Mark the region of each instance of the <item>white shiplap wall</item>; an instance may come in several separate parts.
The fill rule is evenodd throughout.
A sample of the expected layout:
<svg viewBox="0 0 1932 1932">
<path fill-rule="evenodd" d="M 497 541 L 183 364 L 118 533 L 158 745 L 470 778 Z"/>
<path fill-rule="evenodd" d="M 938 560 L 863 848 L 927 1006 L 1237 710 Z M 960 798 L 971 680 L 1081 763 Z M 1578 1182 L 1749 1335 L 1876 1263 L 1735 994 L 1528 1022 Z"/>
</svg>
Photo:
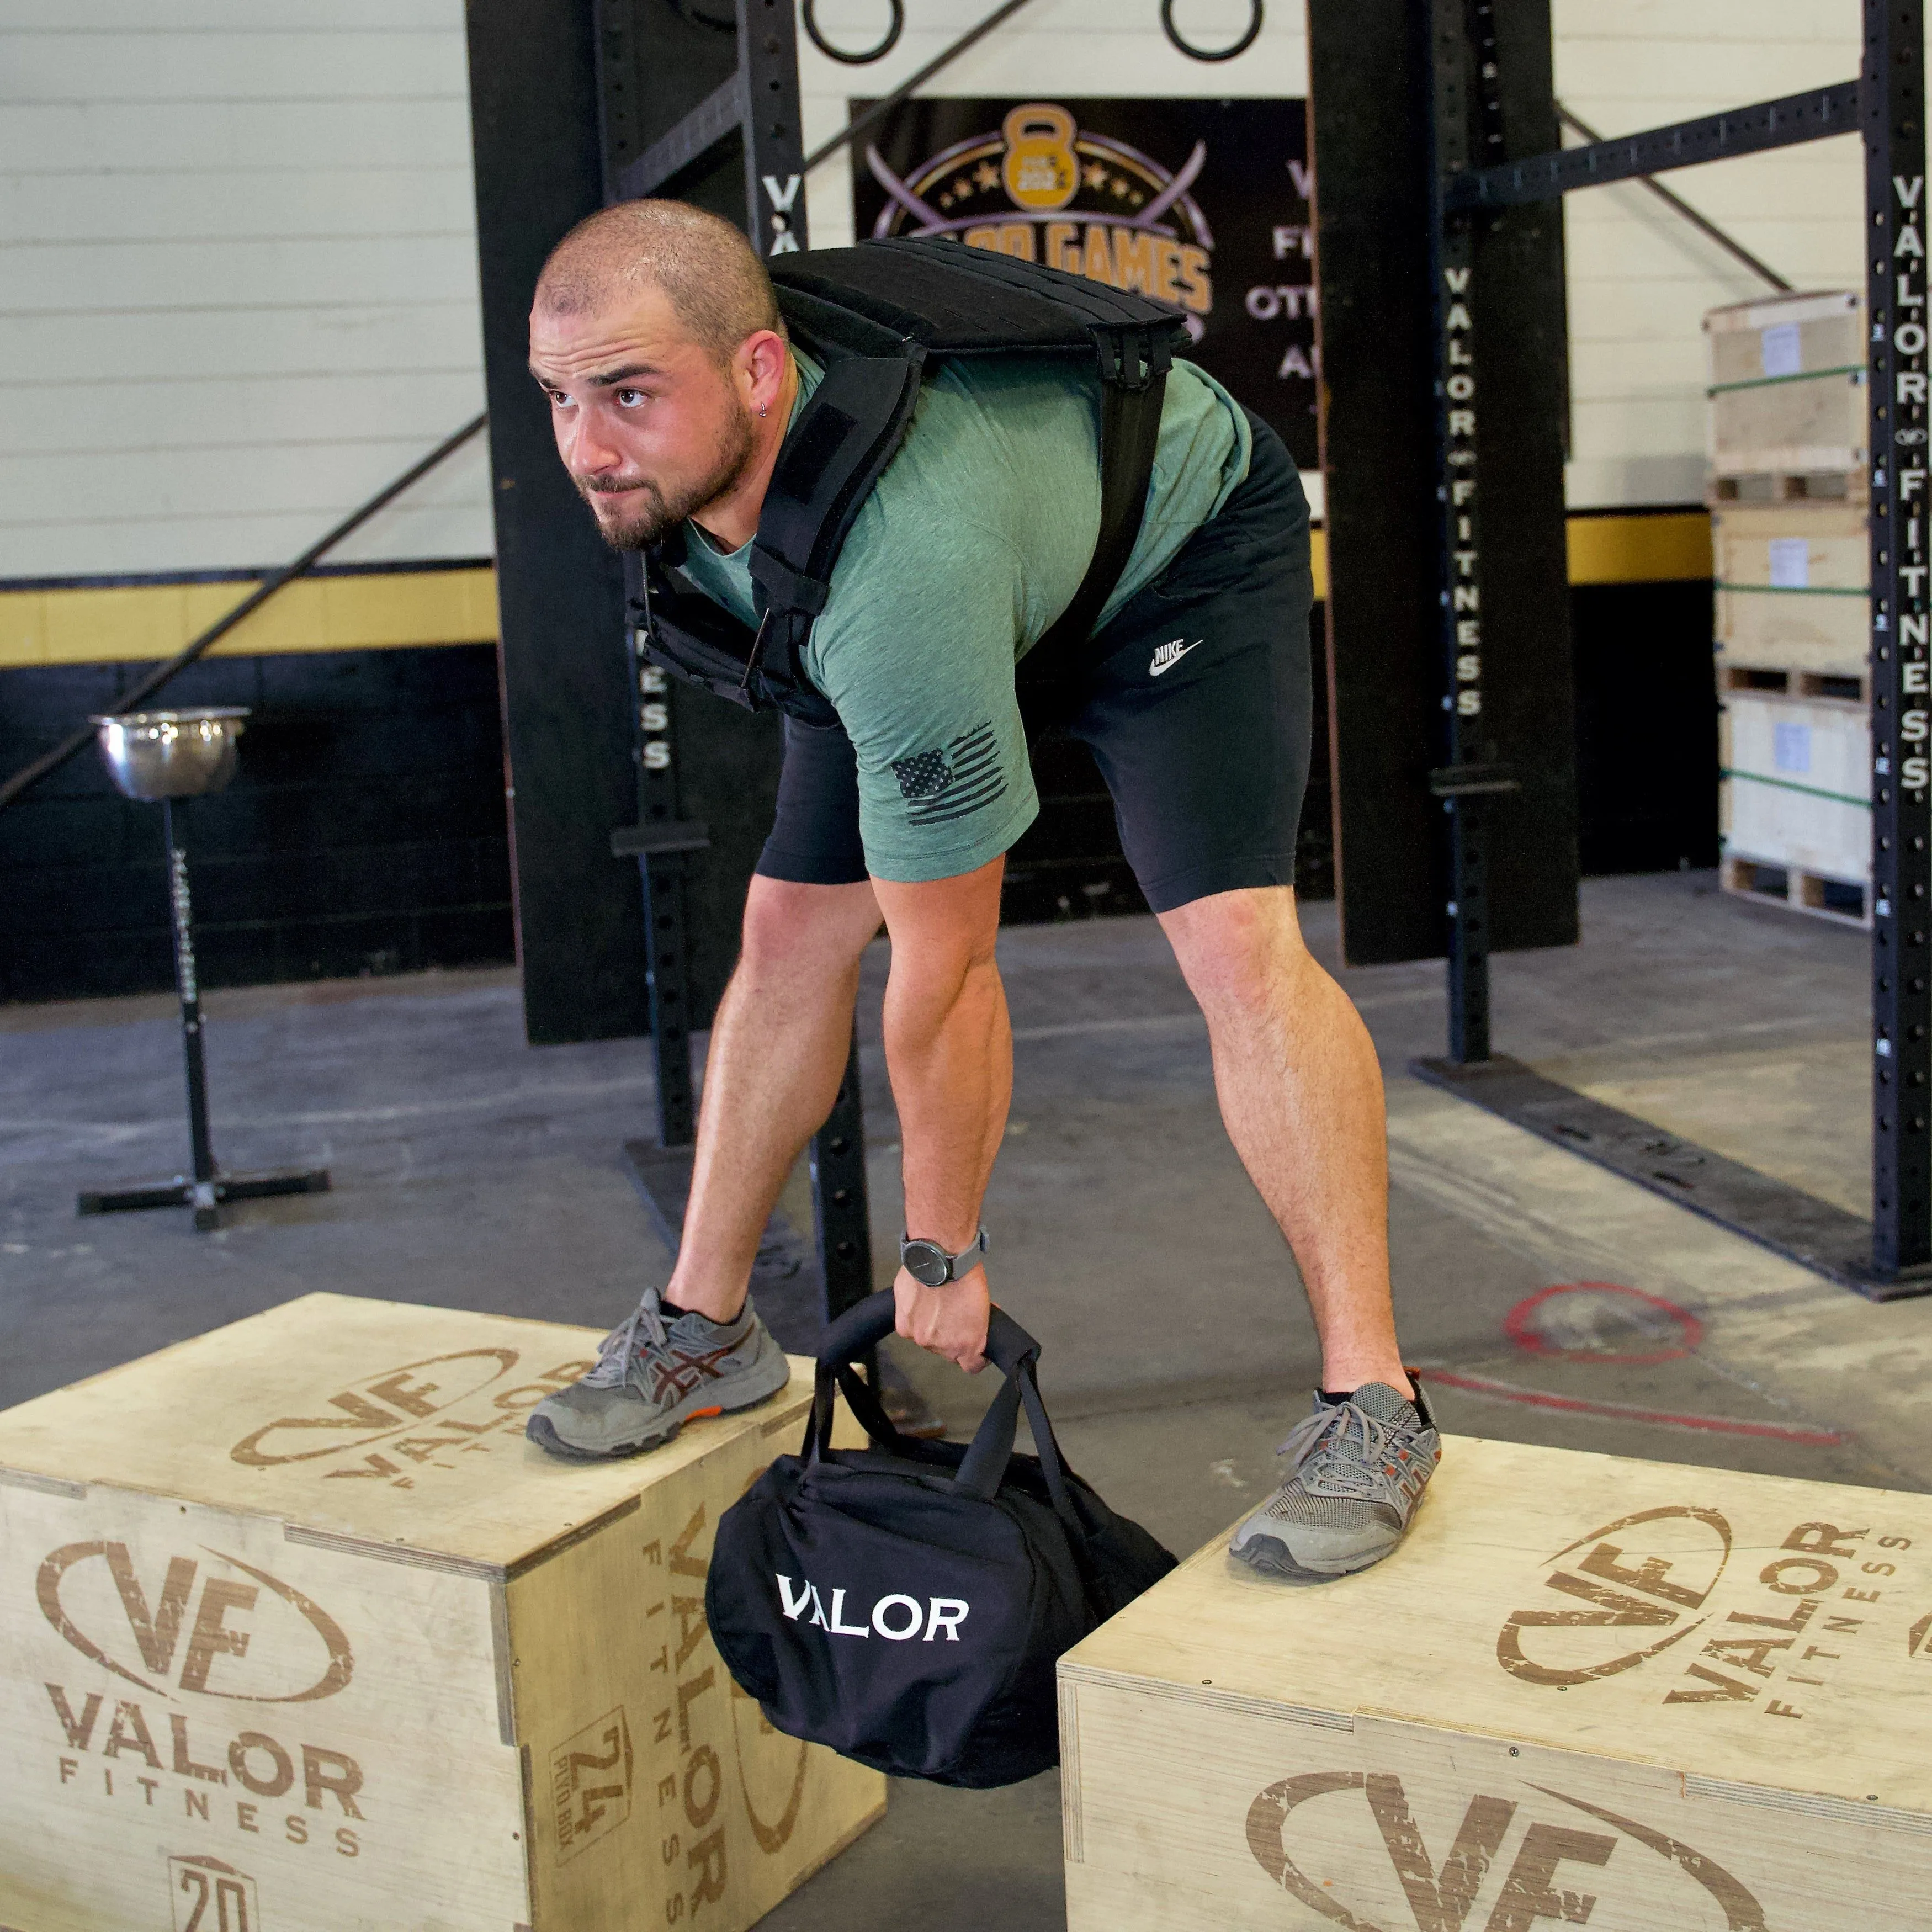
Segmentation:
<svg viewBox="0 0 1932 1932">
<path fill-rule="evenodd" d="M 1566 199 L 1573 406 L 1569 499 L 1574 507 L 1699 501 L 1702 489 L 1706 364 L 1701 316 L 1710 308 L 1771 292 L 1766 284 L 1636 183 L 1574 194 Z M 1614 136 L 1856 76 L 1859 66 L 1858 0 L 1553 0 L 1557 95 L 1599 133 Z M 1862 287 L 1862 163 L 1861 143 L 1852 136 L 1671 172 L 1666 184 L 1799 288 Z"/>
<path fill-rule="evenodd" d="M 482 406 L 466 71 L 460 0 L 0 0 L 0 579 L 227 568 L 283 562 Z M 343 560 L 487 556 L 490 547 L 486 466 L 480 444 L 449 464 L 338 553 Z"/>
<path fill-rule="evenodd" d="M 1158 0 L 1031 0 L 1031 4 L 946 69 L 925 92 L 957 98 L 1305 98 L 1308 82 L 1303 8 L 1294 0 L 1268 0 L 1264 30 L 1246 52 L 1228 62 L 1202 64 L 1175 52 L 1161 31 Z M 808 152 L 845 125 L 850 99 L 878 98 L 900 85 L 993 6 L 986 0 L 965 8 L 938 0 L 906 0 L 907 28 L 888 58 L 864 68 L 839 64 L 820 55 L 800 31 L 800 70 Z M 850 172 L 843 155 L 817 171 L 808 188 L 812 236 L 818 246 L 842 245 L 854 240 Z M 1192 43 L 1210 49 L 1232 45 L 1250 24 L 1250 0 L 1176 0 L 1176 26 Z M 842 48 L 876 45 L 890 16 L 886 0 L 818 0 L 814 14 L 826 38 Z"/>
<path fill-rule="evenodd" d="M 283 560 L 482 406 L 461 0 L 0 0 L 0 579 L 250 567 Z M 1570 498 L 1577 506 L 1688 501 L 1702 483 L 1703 310 L 1757 292 L 1756 280 L 1633 184 L 1571 196 L 1568 206 L 1575 443 Z M 1850 76 L 1857 68 L 1858 0 L 1555 0 L 1558 91 L 1582 117 L 1612 134 Z M 955 94 L 1300 96 L 1307 84 L 1300 7 L 1274 0 L 1256 46 L 1234 62 L 1203 67 L 1174 54 L 1159 32 L 1157 0 L 1036 0 L 940 78 L 933 91 Z M 1848 285 L 1857 277 L 1860 166 L 1855 142 L 1841 141 L 1690 171 L 1671 184 L 1801 286 Z M 350 542 L 344 556 L 369 560 L 476 556 L 490 550 L 487 478 L 480 447 L 450 464 Z M 808 144 L 842 126 L 849 97 L 885 92 L 940 50 L 975 13 L 950 0 L 907 0 L 908 28 L 890 58 L 866 69 L 838 66 L 801 41 Z M 809 185 L 812 232 L 821 246 L 850 239 L 850 176 L 844 157 L 821 168 Z M 1178 0 L 1177 19 L 1202 44 L 1225 44 L 1246 26 L 1247 0 Z M 820 0 L 820 24 L 842 45 L 875 41 L 887 16 L 884 0 Z"/>
</svg>

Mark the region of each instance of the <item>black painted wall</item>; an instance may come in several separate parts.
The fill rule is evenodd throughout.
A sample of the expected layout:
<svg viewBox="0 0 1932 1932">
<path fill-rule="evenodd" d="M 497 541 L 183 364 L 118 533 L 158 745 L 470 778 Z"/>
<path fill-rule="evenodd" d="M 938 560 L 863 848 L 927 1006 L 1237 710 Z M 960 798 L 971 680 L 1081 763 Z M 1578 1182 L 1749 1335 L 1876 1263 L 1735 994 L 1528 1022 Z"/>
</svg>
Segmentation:
<svg viewBox="0 0 1932 1932">
<path fill-rule="evenodd" d="M 1718 718 L 1711 646 L 1712 586 L 1705 581 L 1579 586 L 1570 596 L 1576 679 L 1579 840 L 1583 873 L 1592 875 L 1714 866 L 1718 862 Z"/>
<path fill-rule="evenodd" d="M 418 650 L 212 658 L 190 668 L 168 688 L 169 704 L 249 706 L 238 776 L 226 791 L 185 803 L 177 818 L 188 853 L 202 980 L 217 986 L 508 962 L 513 945 L 495 651 L 486 644 Z M 116 994 L 167 988 L 172 981 L 159 808 L 122 798 L 96 754 L 84 752 L 0 814 L 0 999 L 20 1000 Z M 146 663 L 0 670 L 0 771 L 11 772 L 52 746 L 152 668 Z"/>
<path fill-rule="evenodd" d="M 1568 594 L 1575 661 L 1576 808 L 1582 872 L 1592 875 L 1714 866 L 1718 856 L 1717 712 L 1712 663 L 1710 584 L 1694 581 L 1574 587 Z M 1111 802 L 1084 748 L 1061 739 L 1041 746 L 1034 766 L 1042 813 L 1009 856 L 1004 915 L 1008 924 L 1146 910 L 1114 835 Z M 1297 887 L 1305 900 L 1333 898 L 1336 888 L 1324 606 L 1312 610 L 1315 741 L 1298 846 Z"/>
<path fill-rule="evenodd" d="M 212 660 L 186 674 L 170 695 L 174 701 L 254 706 L 237 778 L 228 791 L 184 808 L 205 979 L 216 986 L 506 963 L 514 956 L 495 653 L 486 646 Z M 1583 586 L 1570 593 L 1576 656 L 1580 817 L 1585 871 L 1604 874 L 1711 866 L 1717 857 L 1717 754 L 1708 583 Z M 158 811 L 120 798 L 96 757 L 83 755 L 0 816 L 0 1000 L 40 1000 L 160 990 L 171 984 Z M 1036 771 L 1043 813 L 1010 857 L 1005 917 L 1019 924 L 1144 910 L 1115 838 L 1111 803 L 1084 748 L 1066 742 L 1043 748 Z M 0 671 L 0 770 L 14 770 L 111 700 L 146 665 Z M 1315 756 L 1300 840 L 1299 884 L 1306 898 L 1334 896 L 1322 656 L 1317 652 Z M 728 931 L 733 916 L 721 904 L 709 923 Z M 702 962 L 708 980 L 729 967 L 722 958 Z"/>
</svg>

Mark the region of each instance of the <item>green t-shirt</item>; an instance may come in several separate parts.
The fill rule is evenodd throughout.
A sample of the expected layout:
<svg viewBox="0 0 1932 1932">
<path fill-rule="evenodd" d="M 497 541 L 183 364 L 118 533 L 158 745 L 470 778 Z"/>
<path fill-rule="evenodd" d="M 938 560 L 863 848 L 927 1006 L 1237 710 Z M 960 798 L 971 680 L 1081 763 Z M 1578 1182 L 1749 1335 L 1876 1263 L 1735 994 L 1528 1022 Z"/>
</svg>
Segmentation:
<svg viewBox="0 0 1932 1932">
<path fill-rule="evenodd" d="M 897 882 L 934 880 L 971 872 L 1010 848 L 1038 813 L 1012 670 L 1070 602 L 1089 563 L 1099 531 L 1098 382 L 1017 357 L 946 362 L 922 388 L 906 439 L 862 508 L 843 548 L 806 652 L 806 672 L 836 709 L 857 752 L 862 837 L 870 872 Z M 1103 622 L 1157 574 L 1246 475 L 1252 441 L 1248 420 L 1224 389 L 1198 368 L 1181 362 L 1168 380 L 1150 494 L 1137 543 L 1100 621 Z M 727 554 L 689 526 L 686 569 L 700 588 L 743 622 L 754 621 L 748 544 Z M 823 374 L 809 358 L 797 353 L 802 405 Z"/>
</svg>

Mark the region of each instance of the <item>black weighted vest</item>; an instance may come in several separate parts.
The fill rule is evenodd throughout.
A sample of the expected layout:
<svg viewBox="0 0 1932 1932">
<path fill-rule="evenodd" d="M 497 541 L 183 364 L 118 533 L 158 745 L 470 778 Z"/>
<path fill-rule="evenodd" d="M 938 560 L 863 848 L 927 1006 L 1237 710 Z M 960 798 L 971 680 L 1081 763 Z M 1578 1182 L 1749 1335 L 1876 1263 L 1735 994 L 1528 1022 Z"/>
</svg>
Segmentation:
<svg viewBox="0 0 1932 1932">
<path fill-rule="evenodd" d="M 681 529 L 644 556 L 641 596 L 631 604 L 642 654 L 664 670 L 755 711 L 776 707 L 811 724 L 832 723 L 836 713 L 806 677 L 802 656 L 843 543 L 865 500 L 898 449 L 926 374 L 940 358 L 1024 355 L 1058 358 L 1072 369 L 1096 356 L 1100 379 L 1101 526 L 1091 562 L 1069 606 L 1022 662 L 1018 677 L 1030 736 L 1070 710 L 1084 644 L 1126 565 L 1139 531 L 1157 439 L 1167 370 L 1184 325 L 1171 309 L 1074 275 L 943 239 L 902 238 L 789 256 L 770 266 L 791 338 L 823 364 L 826 374 L 784 438 L 765 499 L 749 562 L 759 621 L 754 632 L 705 596 L 686 574 Z"/>
</svg>

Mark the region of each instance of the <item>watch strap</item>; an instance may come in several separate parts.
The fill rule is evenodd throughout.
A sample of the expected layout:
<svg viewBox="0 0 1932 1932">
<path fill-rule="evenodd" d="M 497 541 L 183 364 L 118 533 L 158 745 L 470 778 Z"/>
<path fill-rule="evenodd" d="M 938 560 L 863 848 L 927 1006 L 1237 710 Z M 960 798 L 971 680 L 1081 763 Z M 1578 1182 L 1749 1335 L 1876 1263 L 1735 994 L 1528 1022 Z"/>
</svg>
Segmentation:
<svg viewBox="0 0 1932 1932">
<path fill-rule="evenodd" d="M 937 1250 L 946 1261 L 946 1274 L 940 1283 L 923 1285 L 943 1286 L 958 1280 L 980 1264 L 989 1246 L 987 1232 L 982 1224 L 977 1230 L 973 1240 L 956 1253 L 948 1253 L 942 1244 L 922 1240 L 920 1244 Z M 906 1250 L 914 1241 L 908 1232 L 902 1230 L 900 1244 L 902 1264 L 904 1264 Z"/>
</svg>

